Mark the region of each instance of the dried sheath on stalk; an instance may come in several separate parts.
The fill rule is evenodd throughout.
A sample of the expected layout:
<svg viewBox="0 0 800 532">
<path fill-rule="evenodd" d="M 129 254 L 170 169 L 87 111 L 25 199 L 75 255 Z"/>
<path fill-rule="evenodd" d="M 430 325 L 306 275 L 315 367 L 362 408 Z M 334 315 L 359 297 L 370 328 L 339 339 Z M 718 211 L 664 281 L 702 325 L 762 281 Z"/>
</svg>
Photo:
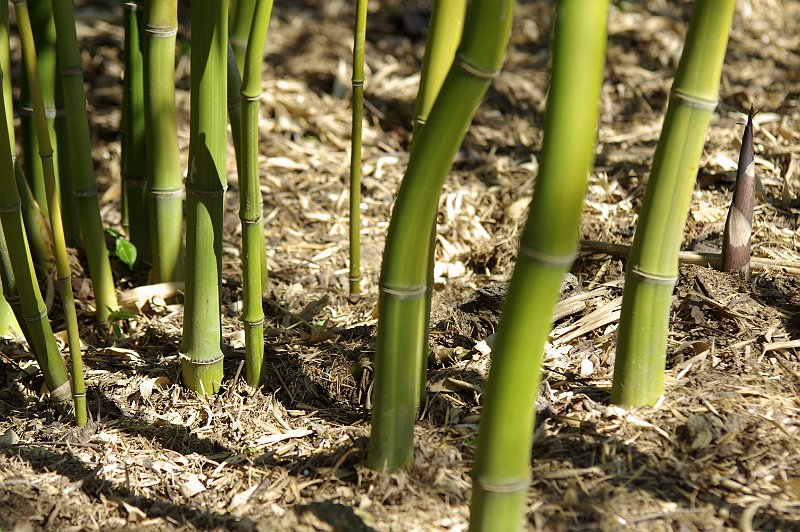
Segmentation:
<svg viewBox="0 0 800 532">
<path fill-rule="evenodd" d="M 750 265 L 751 240 L 753 211 L 755 203 L 755 175 L 752 120 L 755 113 L 751 105 L 743 136 L 737 172 L 737 177 L 732 202 L 726 221 L 723 237 L 722 256 L 722 271 L 738 271 L 749 272 Z"/>
</svg>

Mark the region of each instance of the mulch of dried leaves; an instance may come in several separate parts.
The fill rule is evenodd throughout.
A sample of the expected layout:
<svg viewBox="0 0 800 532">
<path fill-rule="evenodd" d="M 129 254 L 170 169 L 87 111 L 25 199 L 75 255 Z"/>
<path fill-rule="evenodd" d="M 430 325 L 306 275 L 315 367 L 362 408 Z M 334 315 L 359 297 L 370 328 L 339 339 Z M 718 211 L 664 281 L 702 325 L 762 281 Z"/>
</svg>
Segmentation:
<svg viewBox="0 0 800 532">
<path fill-rule="evenodd" d="M 353 6 L 342 1 L 275 5 L 266 58 L 260 127 L 262 181 L 271 284 L 266 300 L 268 383 L 255 391 L 236 381 L 243 361 L 237 179 L 231 151 L 224 240 L 223 323 L 228 381 L 219 396 L 203 399 L 180 388 L 178 351 L 182 312 L 181 284 L 146 287 L 146 272 L 115 264 L 123 307 L 137 317 L 121 322 L 119 338 L 92 327 L 90 283 L 78 269 L 75 282 L 84 329 L 91 423 L 79 431 L 40 397 L 41 382 L 24 344 L 9 339 L 1 348 L 6 370 L 0 393 L 0 529 L 52 529 L 463 530 L 467 527 L 472 457 L 492 342 L 538 165 L 553 14 L 549 2 L 520 2 L 506 65 L 480 109 L 456 161 L 441 201 L 427 396 L 416 429 L 416 458 L 410 470 L 386 476 L 364 469 L 376 317 L 376 282 L 392 201 L 408 158 L 408 138 L 425 30 L 425 2 L 374 4 L 369 15 L 362 235 L 365 295 L 355 303 L 347 302 L 347 192 L 350 113 L 348 97 Z M 756 166 L 763 187 L 754 220 L 753 255 L 764 260 L 748 279 L 693 263 L 682 266 L 672 311 L 665 396 L 656 407 L 625 410 L 609 404 L 624 255 L 618 246 L 610 256 L 596 243 L 630 244 L 672 77 L 680 55 L 691 3 L 652 0 L 613 7 L 596 166 L 591 176 L 581 234 L 586 247 L 565 281 L 545 359 L 532 460 L 527 526 L 539 529 L 788 530 L 800 528 L 800 353 L 797 158 L 800 153 L 800 4 L 777 0 L 739 0 L 722 82 L 721 100 L 710 129 L 687 222 L 684 250 L 717 253 L 735 173 L 744 110 L 764 107 L 755 120 Z M 88 3 L 79 8 L 79 33 L 84 45 L 97 170 L 106 224 L 119 230 L 120 7 Z M 179 137 L 185 164 L 188 141 L 188 47 L 180 46 L 178 60 Z M 183 22 L 188 22 L 188 2 L 181 4 Z M 57 297 L 52 313 L 61 329 Z"/>
</svg>

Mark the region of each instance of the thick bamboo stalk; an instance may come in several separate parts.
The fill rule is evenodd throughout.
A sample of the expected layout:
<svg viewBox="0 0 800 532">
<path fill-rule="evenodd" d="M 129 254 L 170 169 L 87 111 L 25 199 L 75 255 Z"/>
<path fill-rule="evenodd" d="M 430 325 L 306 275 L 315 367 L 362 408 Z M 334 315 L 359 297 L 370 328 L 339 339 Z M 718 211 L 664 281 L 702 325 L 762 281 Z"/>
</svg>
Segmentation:
<svg viewBox="0 0 800 532">
<path fill-rule="evenodd" d="M 86 394 L 75 303 L 72 290 L 71 273 L 64 234 L 61 215 L 60 195 L 53 157 L 53 150 L 50 139 L 50 129 L 46 115 L 46 103 L 42 92 L 33 33 L 26 0 L 14 0 L 16 15 L 20 36 L 25 67 L 27 73 L 35 126 L 47 195 L 48 209 L 53 236 L 59 290 L 61 296 L 68 336 L 68 346 L 71 359 L 72 387 L 72 395 L 75 409 L 76 425 L 83 426 L 87 423 Z"/>
<path fill-rule="evenodd" d="M 496 530 L 521 530 L 528 491 L 535 402 L 539 383 L 543 350 L 552 322 L 553 309 L 559 297 L 560 285 L 577 252 L 580 217 L 589 174 L 593 165 L 605 55 L 609 0 L 561 0 L 557 2 L 551 79 L 545 118 L 541 165 L 535 184 L 530 212 L 521 239 L 517 261 L 504 306 L 492 354 L 490 375 L 484 392 L 473 480 L 470 527 L 473 531 Z"/>
<path fill-rule="evenodd" d="M 361 201 L 363 105 L 364 93 L 364 56 L 368 0 L 357 0 L 354 39 L 352 87 L 352 110 L 349 215 L 349 290 L 350 296 L 358 296 L 361 292 L 360 241 L 361 221 L 360 205 Z"/>
<path fill-rule="evenodd" d="M 433 0 L 432 9 L 421 73 L 420 84 L 416 100 L 411 149 L 413 151 L 414 142 L 422 130 L 443 82 L 452 64 L 462 35 L 467 0 Z M 429 336 L 431 305 L 434 283 L 435 250 L 436 242 L 436 223 L 435 218 L 431 230 L 431 245 L 428 256 L 428 271 L 426 295 L 426 309 L 424 319 L 425 332 L 423 342 L 423 349 L 426 353 L 429 348 Z M 427 364 L 425 359 L 421 366 L 421 401 L 424 397 L 427 378 Z"/>
<path fill-rule="evenodd" d="M 729 209 L 723 234 L 722 257 L 722 271 L 740 271 L 746 273 L 750 271 L 753 212 L 756 199 L 756 179 L 754 157 L 753 134 L 753 125 L 752 121 L 755 113 L 754 107 L 751 106 L 742 140 L 737 171 L 737 177 L 731 205 Z"/>
<path fill-rule="evenodd" d="M 191 54 L 191 99 L 189 172 L 186 184 L 187 196 L 187 223 L 186 286 L 182 348 L 182 371 L 184 383 L 188 388 L 202 394 L 215 394 L 219 389 L 223 375 L 223 356 L 221 345 L 220 291 L 221 287 L 222 224 L 226 181 L 227 23 L 227 0 L 196 0 L 192 5 L 191 22 L 193 40 Z"/>
<path fill-rule="evenodd" d="M 243 73 L 247 49 L 249 45 L 248 41 L 252 23 L 254 20 L 257 0 L 237 0 L 232 7 L 231 11 L 233 15 L 230 21 L 230 34 L 229 39 L 233 52 L 235 58 L 235 62 L 238 72 Z M 238 96 L 239 92 L 237 89 L 236 93 Z"/>
<path fill-rule="evenodd" d="M 624 294 L 618 336 L 612 395 L 612 402 L 629 406 L 654 404 L 663 392 L 663 388 L 670 303 L 678 272 L 678 256 L 690 200 L 707 129 L 716 104 L 722 67 L 735 0 L 698 0 L 695 4 L 681 59 L 673 85 L 661 136 L 654 157 L 652 170 L 643 200 L 640 216 L 626 269 Z"/>
<path fill-rule="evenodd" d="M 475 0 L 469 5 L 461 46 L 412 155 L 398 194 L 388 233 L 381 274 L 379 304 L 380 308 L 375 360 L 372 425 L 367 464 L 373 470 L 396 470 L 409 464 L 413 455 L 413 427 L 420 390 L 421 365 L 426 355 L 422 352 L 431 227 L 435 219 L 440 191 L 456 153 L 481 99 L 501 66 L 509 36 L 514 4 L 513 0 Z"/>
<path fill-rule="evenodd" d="M 148 206 L 146 153 L 145 142 L 144 82 L 142 44 L 140 37 L 143 23 L 143 6 L 141 2 L 124 2 L 124 23 L 125 27 L 124 48 L 124 66 L 121 144 L 122 223 L 131 243 L 137 248 L 137 259 L 151 264 L 151 250 L 150 219 Z"/>
<path fill-rule="evenodd" d="M 240 179 L 240 209 L 239 214 L 242 226 L 243 294 L 243 307 L 242 318 L 245 334 L 246 360 L 246 382 L 255 388 L 260 385 L 264 377 L 263 361 L 264 357 L 264 318 L 261 277 L 263 232 L 262 208 L 258 163 L 258 136 L 259 102 L 262 91 L 261 82 L 262 60 L 273 0 L 257 0 L 253 16 L 244 66 L 241 94 L 243 107 L 242 112 L 241 158 L 242 172 Z"/>
<path fill-rule="evenodd" d="M 100 212 L 91 149 L 91 144 L 83 83 L 83 72 L 76 31 L 73 4 L 72 0 L 51 0 L 56 28 L 59 67 L 65 101 L 68 135 L 68 146 L 72 168 L 71 177 L 77 204 L 80 223 L 96 304 L 96 314 L 98 321 L 105 324 L 111 312 L 117 308 L 116 295 Z"/>
<path fill-rule="evenodd" d="M 183 279 L 183 187 L 178 144 L 174 78 L 176 37 L 178 28 L 177 9 L 178 0 L 146 0 L 144 16 L 144 115 L 146 158 L 150 220 L 152 278 L 154 282 L 174 281 Z"/>
<path fill-rule="evenodd" d="M 36 357 L 43 374 L 52 399 L 61 402 L 69 400 L 71 392 L 70 384 L 65 364 L 56 344 L 37 282 L 32 261 L 27 246 L 27 240 L 20 210 L 21 203 L 15 181 L 10 140 L 7 127 L 0 127 L 0 219 L 7 247 L 6 251 L 0 244 L 0 264 L 10 263 L 16 285 L 12 290 L 8 289 L 8 276 L 3 274 L 4 292 L 12 305 L 18 304 L 19 311 L 18 320 L 29 333 L 27 337 L 31 349 Z M 5 91 L 0 91 L 3 101 L 0 108 L 5 109 Z M 8 252 L 7 258 L 2 257 L 3 250 Z"/>
</svg>

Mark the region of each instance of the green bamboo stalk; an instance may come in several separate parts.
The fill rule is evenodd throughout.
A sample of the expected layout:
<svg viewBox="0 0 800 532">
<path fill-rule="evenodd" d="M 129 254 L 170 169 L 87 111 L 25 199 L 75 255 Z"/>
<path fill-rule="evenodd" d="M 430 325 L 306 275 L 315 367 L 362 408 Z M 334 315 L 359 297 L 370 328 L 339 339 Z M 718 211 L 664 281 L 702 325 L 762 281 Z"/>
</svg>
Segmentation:
<svg viewBox="0 0 800 532">
<path fill-rule="evenodd" d="M 178 27 L 177 10 L 177 0 L 145 0 L 144 31 L 144 122 L 146 133 L 147 172 L 150 216 L 152 277 L 155 282 L 175 281 L 183 278 L 183 191 L 177 132 L 177 114 L 175 100 L 174 71 L 175 63 L 175 44 Z"/>
<path fill-rule="evenodd" d="M 9 301 L 9 299 L 16 302 L 17 310 L 19 310 L 19 298 L 18 294 L 9 295 L 8 299 L 5 294 L 12 294 L 12 287 L 15 283 L 8 254 L 7 246 L 2 228 L 2 224 L 0 224 L 0 336 L 6 336 L 23 333 L 16 316 L 17 313 Z"/>
<path fill-rule="evenodd" d="M 262 208 L 258 163 L 258 136 L 259 102 L 262 91 L 261 83 L 262 60 L 273 0 L 257 0 L 253 16 L 244 66 L 241 94 L 242 102 L 241 156 L 242 172 L 240 179 L 240 216 L 242 228 L 243 292 L 243 307 L 242 318 L 245 334 L 246 360 L 246 382 L 255 388 L 260 385 L 264 377 L 263 361 L 264 357 L 264 317 L 261 278 L 263 231 Z"/>
<path fill-rule="evenodd" d="M 29 331 L 28 339 L 30 348 L 36 357 L 43 374 L 52 399 L 59 402 L 67 401 L 72 393 L 65 363 L 59 351 L 47 316 L 47 312 L 37 283 L 32 260 L 28 251 L 27 239 L 20 209 L 21 202 L 13 176 L 14 172 L 10 140 L 7 127 L 0 127 L 0 224 L 3 230 L 7 249 L 0 245 L 0 265 L 9 261 L 13 274 L 13 279 L 16 284 L 13 291 L 8 289 L 8 275 L 2 275 L 6 297 L 13 299 L 10 303 L 19 305 L 20 313 L 17 320 Z M 6 109 L 4 91 L 0 91 L 3 101 L 0 108 Z M 1 257 L 6 250 L 8 254 L 6 258 Z"/>
<path fill-rule="evenodd" d="M 45 104 L 49 131 L 52 139 L 54 133 L 55 105 L 56 55 L 56 38 L 52 7 L 49 2 L 34 2 L 29 9 L 34 32 L 36 51 L 39 63 L 39 72 Z M 39 157 L 38 142 L 35 125 L 33 123 L 33 112 L 27 71 L 22 67 L 19 112 L 20 119 L 23 160 L 23 169 L 33 195 L 46 218 L 48 217 L 46 189 L 41 161 Z M 34 262 L 38 265 L 35 254 Z"/>
<path fill-rule="evenodd" d="M 413 153 L 399 191 L 389 228 L 382 267 L 380 286 L 378 336 L 376 345 L 372 427 L 367 464 L 372 469 L 391 471 L 407 466 L 413 457 L 413 427 L 420 390 L 421 365 L 426 353 L 422 351 L 430 243 L 430 229 L 435 220 L 439 194 L 452 162 L 480 101 L 501 66 L 509 36 L 514 4 L 513 0 L 473 0 L 468 8 L 461 45 Z"/>
<path fill-rule="evenodd" d="M 35 199 L 17 158 L 14 165 L 16 183 L 22 204 L 21 206 L 23 219 L 28 237 L 29 248 L 39 279 L 45 279 L 53 269 L 55 261 L 52 243 L 52 231 L 46 214 Z"/>
<path fill-rule="evenodd" d="M 26 0 L 13 0 L 15 6 L 17 23 L 19 30 L 25 67 L 27 73 L 35 126 L 47 194 L 48 208 L 53 235 L 59 291 L 61 296 L 68 336 L 68 346 L 71 358 L 72 394 L 75 409 L 76 425 L 83 426 L 87 423 L 86 394 L 75 303 L 72 290 L 71 273 L 62 223 L 59 186 L 56 178 L 52 147 L 50 139 L 50 129 L 46 114 L 46 104 L 42 91 L 33 32 Z"/>
<path fill-rule="evenodd" d="M 631 406 L 654 404 L 663 393 L 666 347 L 671 299 L 678 272 L 678 257 L 684 226 L 707 129 L 717 101 L 721 72 L 735 0 L 698 0 L 695 4 L 681 59 L 673 85 L 661 136 L 656 151 L 626 269 L 625 284 L 619 329 L 611 402 Z"/>
<path fill-rule="evenodd" d="M 76 31 L 73 4 L 72 0 L 51 0 L 56 28 L 59 66 L 65 100 L 72 182 L 77 203 L 80 223 L 96 304 L 96 314 L 98 321 L 105 324 L 111 312 L 118 306 L 101 217 L 95 181 L 85 97 L 83 83 L 83 72 Z"/>
<path fill-rule="evenodd" d="M 559 296 L 560 285 L 577 252 L 581 211 L 589 174 L 593 165 L 605 55 L 609 0 L 558 0 L 556 14 L 551 81 L 545 117 L 541 165 L 535 184 L 530 213 L 521 238 L 519 254 L 503 310 L 492 355 L 490 375 L 484 391 L 473 479 L 470 530 L 521 530 L 530 477 L 530 461 L 536 398 L 545 343 L 552 324 L 552 312 Z"/>
<path fill-rule="evenodd" d="M 192 5 L 191 94 L 189 173 L 186 184 L 187 200 L 187 237 L 185 303 L 182 348 L 182 371 L 184 384 L 190 389 L 203 394 L 215 394 L 219 389 L 223 375 L 223 355 L 221 347 L 221 317 L 220 313 L 222 226 L 226 180 L 226 115 L 227 87 L 226 80 L 227 58 L 227 0 L 196 0 Z"/>
<path fill-rule="evenodd" d="M 137 248 L 137 257 L 147 264 L 151 262 L 151 250 L 150 219 L 148 206 L 145 137 L 144 88 L 143 57 L 140 37 L 143 17 L 143 7 L 141 2 L 124 2 L 124 20 L 125 30 L 124 53 L 124 78 L 123 82 L 121 164 L 122 196 L 122 223 L 131 243 Z"/>
<path fill-rule="evenodd" d="M 360 241 L 361 221 L 360 207 L 361 203 L 362 151 L 363 109 L 364 91 L 364 56 L 368 0 L 357 0 L 353 56 L 352 95 L 352 115 L 349 214 L 349 292 L 351 296 L 358 296 L 361 292 Z"/>
<path fill-rule="evenodd" d="M 415 141 L 420 134 L 443 82 L 452 64 L 462 35 L 467 0 L 433 0 L 432 9 L 421 73 L 419 90 L 416 99 L 411 148 L 412 153 Z M 432 295 L 434 287 L 435 250 L 436 242 L 436 222 L 435 218 L 431 230 L 431 245 L 428 256 L 428 272 L 426 294 L 426 309 L 424 319 L 425 332 L 423 342 L 424 353 L 429 349 L 429 333 Z M 421 381 L 420 392 L 422 401 L 426 392 L 425 386 L 427 379 L 427 364 L 425 360 L 421 366 Z"/>
<path fill-rule="evenodd" d="M 238 72 L 243 72 L 248 45 L 248 41 L 255 10 L 257 0 L 237 0 L 232 7 L 233 16 L 230 21 L 230 34 L 229 39 L 233 51 Z M 239 94 L 238 90 L 235 94 Z"/>
<path fill-rule="evenodd" d="M 74 192 L 72 172 L 73 166 L 69 146 L 69 129 L 67 120 L 61 76 L 56 76 L 56 100 L 55 132 L 58 145 L 62 147 L 57 158 L 59 182 L 61 191 L 62 215 L 66 239 L 69 246 L 83 248 L 81 231 L 80 218 L 78 214 L 78 204 Z"/>
</svg>

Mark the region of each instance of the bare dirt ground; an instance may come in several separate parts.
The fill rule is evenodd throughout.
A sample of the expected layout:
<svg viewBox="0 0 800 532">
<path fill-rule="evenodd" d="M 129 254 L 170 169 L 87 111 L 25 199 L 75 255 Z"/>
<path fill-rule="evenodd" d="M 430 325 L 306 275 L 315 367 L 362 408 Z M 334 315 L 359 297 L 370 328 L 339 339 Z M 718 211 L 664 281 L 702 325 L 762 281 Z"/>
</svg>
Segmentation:
<svg viewBox="0 0 800 532">
<path fill-rule="evenodd" d="M 114 266 L 128 310 L 137 314 L 109 344 L 92 326 L 90 285 L 79 270 L 75 284 L 84 325 L 91 423 L 79 431 L 37 396 L 41 385 L 24 344 L 9 340 L 1 346 L 7 373 L 0 387 L 0 529 L 7 530 L 162 529 L 311 530 L 463 530 L 467 527 L 472 457 L 489 358 L 481 344 L 495 329 L 537 168 L 553 15 L 551 2 L 520 1 L 506 65 L 477 114 L 442 195 L 428 392 L 416 430 L 416 459 L 409 471 L 382 476 L 362 467 L 368 434 L 377 275 L 393 197 L 404 169 L 426 22 L 426 2 L 376 2 L 370 5 L 363 226 L 365 295 L 356 305 L 346 301 L 347 194 L 352 3 L 308 1 L 276 4 L 267 49 L 261 125 L 263 189 L 271 284 L 266 300 L 268 383 L 258 392 L 233 382 L 243 360 L 243 337 L 237 315 L 241 296 L 237 185 L 232 149 L 224 247 L 223 317 L 228 382 L 219 396 L 203 401 L 178 384 L 182 308 L 179 294 L 124 292 L 146 282 L 146 271 Z M 800 283 L 797 276 L 800 184 L 790 162 L 800 151 L 800 4 L 789 0 L 739 0 L 721 86 L 721 100 L 710 129 L 687 224 L 684 249 L 706 251 L 717 249 L 734 178 L 742 120 L 751 103 L 763 109 L 756 119 L 756 167 L 765 189 L 755 215 L 754 254 L 786 265 L 755 270 L 749 279 L 696 265 L 683 266 L 672 312 L 665 399 L 656 407 L 625 411 L 608 405 L 624 259 L 590 250 L 582 252 L 567 280 L 546 357 L 537 418 L 527 525 L 541 530 L 797 530 L 800 526 Z M 629 244 L 691 7 L 689 2 L 626 2 L 612 9 L 597 159 L 586 199 L 582 239 Z M 78 10 L 105 223 L 119 230 L 119 121 L 122 30 L 119 4 L 86 3 Z M 188 46 L 180 46 L 178 64 L 180 142 L 185 159 L 188 146 Z M 57 329 L 63 327 L 56 300 L 53 313 Z M 183 22 L 188 21 L 188 2 L 181 5 Z"/>
</svg>

